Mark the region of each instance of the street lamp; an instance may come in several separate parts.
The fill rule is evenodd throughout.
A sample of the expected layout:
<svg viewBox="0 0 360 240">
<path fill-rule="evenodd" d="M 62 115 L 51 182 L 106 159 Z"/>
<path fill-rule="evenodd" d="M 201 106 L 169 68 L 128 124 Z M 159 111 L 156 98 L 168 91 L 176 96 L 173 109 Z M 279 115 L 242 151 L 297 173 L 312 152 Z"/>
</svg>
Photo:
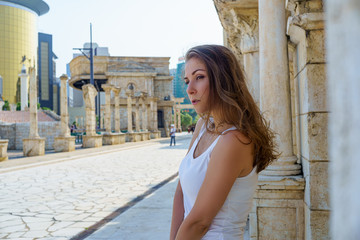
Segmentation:
<svg viewBox="0 0 360 240">
<path fill-rule="evenodd" d="M 98 128 L 100 128 L 100 88 L 97 84 L 95 85 L 93 69 L 93 56 L 92 37 L 92 25 L 90 22 L 90 48 L 73 48 L 73 50 L 79 50 L 90 62 L 90 84 L 94 85 L 98 92 L 98 94 L 95 99 L 96 104 L 95 105 L 96 109 L 95 110 L 98 114 L 99 123 Z M 88 51 L 90 52 L 89 56 L 83 51 Z"/>
</svg>

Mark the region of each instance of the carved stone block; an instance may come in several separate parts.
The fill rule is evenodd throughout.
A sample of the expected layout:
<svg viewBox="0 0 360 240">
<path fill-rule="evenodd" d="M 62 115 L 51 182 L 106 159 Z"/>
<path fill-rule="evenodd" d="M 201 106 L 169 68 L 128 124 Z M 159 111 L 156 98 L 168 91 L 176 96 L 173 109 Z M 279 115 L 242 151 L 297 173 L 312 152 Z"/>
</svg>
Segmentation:
<svg viewBox="0 0 360 240">
<path fill-rule="evenodd" d="M 74 151 L 75 149 L 75 137 L 71 136 L 69 137 L 65 137 L 59 136 L 61 137 L 56 137 L 54 142 L 54 146 L 55 152 L 67 152 Z"/>
<path fill-rule="evenodd" d="M 45 138 L 34 138 L 30 139 L 23 139 L 23 155 L 28 157 L 33 156 L 40 156 L 45 154 Z"/>
</svg>

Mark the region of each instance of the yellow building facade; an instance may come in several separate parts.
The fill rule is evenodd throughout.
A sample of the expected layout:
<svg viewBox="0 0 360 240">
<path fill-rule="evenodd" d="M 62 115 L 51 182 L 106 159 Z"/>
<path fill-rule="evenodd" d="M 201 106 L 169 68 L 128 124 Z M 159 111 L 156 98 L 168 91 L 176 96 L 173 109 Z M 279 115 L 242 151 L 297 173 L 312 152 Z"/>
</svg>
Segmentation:
<svg viewBox="0 0 360 240">
<path fill-rule="evenodd" d="M 24 63 L 26 67 L 37 66 L 37 47 L 38 43 L 37 20 L 38 16 L 46 13 L 49 9 L 48 5 L 43 1 L 39 0 L 23 1 L 4 1 L 0 0 L 0 74 L 3 83 L 2 90 L 3 88 L 2 96 L 4 100 L 8 100 L 11 103 L 16 103 L 19 99 L 20 89 L 19 74 Z"/>
</svg>

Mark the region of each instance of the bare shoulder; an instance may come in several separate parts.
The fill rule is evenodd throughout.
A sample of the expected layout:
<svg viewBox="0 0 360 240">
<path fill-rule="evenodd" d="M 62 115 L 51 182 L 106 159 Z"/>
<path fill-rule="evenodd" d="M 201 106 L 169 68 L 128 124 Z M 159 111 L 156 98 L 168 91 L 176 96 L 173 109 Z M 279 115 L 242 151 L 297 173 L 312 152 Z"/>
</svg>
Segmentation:
<svg viewBox="0 0 360 240">
<path fill-rule="evenodd" d="M 254 155 L 254 148 L 253 144 L 249 138 L 238 130 L 233 130 L 221 135 L 221 136 L 212 153 L 212 157 L 223 164 L 237 168 L 239 173 L 239 176 L 246 175 L 252 170 Z"/>
</svg>

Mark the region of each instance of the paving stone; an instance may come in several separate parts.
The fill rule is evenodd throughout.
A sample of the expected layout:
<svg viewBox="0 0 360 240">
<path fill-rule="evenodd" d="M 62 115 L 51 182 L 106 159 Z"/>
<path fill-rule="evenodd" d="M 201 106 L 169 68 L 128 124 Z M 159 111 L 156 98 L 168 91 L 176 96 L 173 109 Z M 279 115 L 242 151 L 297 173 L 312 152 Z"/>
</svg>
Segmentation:
<svg viewBox="0 0 360 240">
<path fill-rule="evenodd" d="M 174 148 L 168 148 L 168 141 L 160 141 L 155 143 L 139 145 L 135 148 L 115 150 L 111 152 L 102 153 L 100 147 L 96 155 L 78 157 L 74 159 L 0 174 L 0 234 L 14 234 L 13 239 L 69 239 L 87 228 L 100 221 L 118 209 L 177 172 L 181 160 L 186 153 L 190 137 L 179 141 L 178 145 Z M 155 201 L 152 210 L 160 212 L 160 203 Z M 165 224 L 164 228 L 168 229 L 168 220 L 162 220 L 160 224 Z M 171 211 L 169 203 L 164 203 L 167 212 Z M 116 231 L 105 234 L 108 236 L 116 234 Z M 57 154 L 51 154 L 52 158 L 56 159 Z M 138 232 L 140 228 L 130 230 Z M 139 226 L 144 223 L 143 221 L 136 226 Z M 118 229 L 117 225 L 111 229 Z M 138 208 L 137 212 L 141 212 Z"/>
</svg>

